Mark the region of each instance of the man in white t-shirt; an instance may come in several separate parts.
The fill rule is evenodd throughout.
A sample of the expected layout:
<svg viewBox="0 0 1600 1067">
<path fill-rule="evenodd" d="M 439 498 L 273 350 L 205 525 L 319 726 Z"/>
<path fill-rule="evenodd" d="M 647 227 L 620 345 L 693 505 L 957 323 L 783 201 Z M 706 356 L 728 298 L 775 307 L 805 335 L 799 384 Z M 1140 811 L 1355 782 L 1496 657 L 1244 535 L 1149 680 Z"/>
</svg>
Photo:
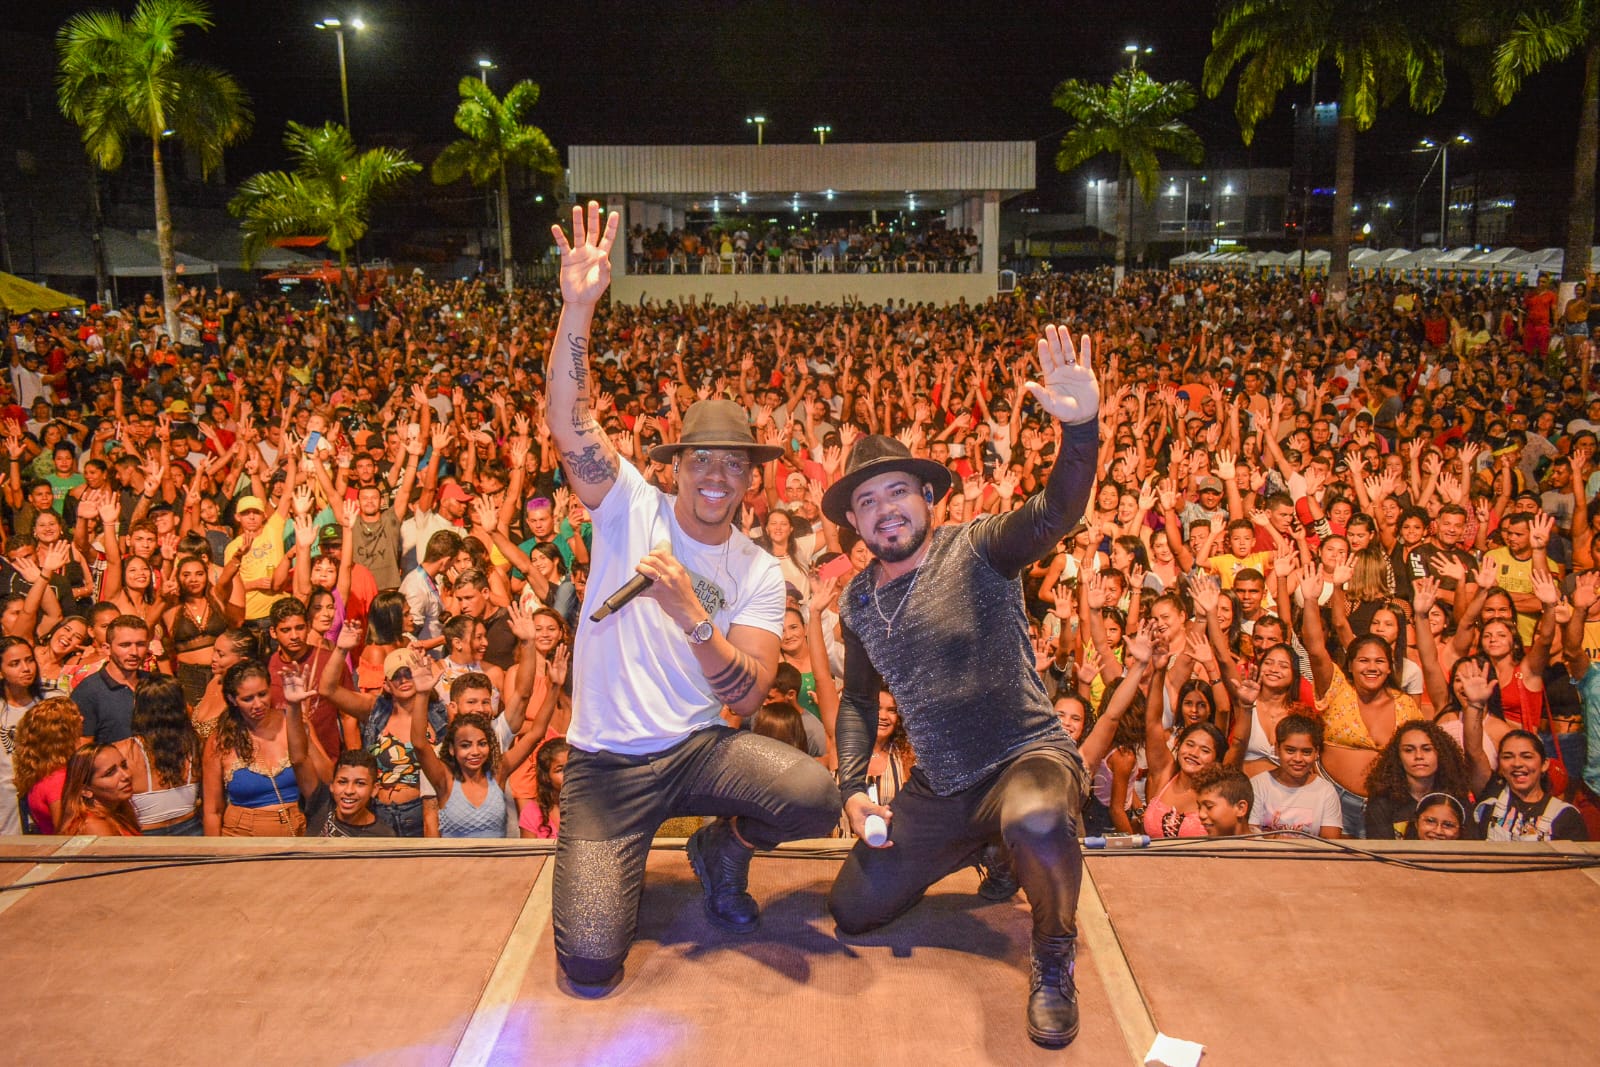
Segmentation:
<svg viewBox="0 0 1600 1067">
<path fill-rule="evenodd" d="M 1321 724 L 1305 716 L 1289 715 L 1279 722 L 1276 731 L 1277 766 L 1250 778 L 1254 799 L 1250 810 L 1249 823 L 1253 831 L 1302 831 L 1331 839 L 1343 838 L 1340 800 L 1333 786 L 1315 774 L 1322 747 L 1323 733 Z"/>
<path fill-rule="evenodd" d="M 557 959 L 571 983 L 599 987 L 616 978 L 632 940 L 651 838 L 664 819 L 688 815 L 719 816 L 689 838 L 688 857 L 705 890 L 704 911 L 711 924 L 737 934 L 755 930 L 760 912 L 746 888 L 752 851 L 795 838 L 827 835 L 837 823 L 841 800 L 832 776 L 805 753 L 774 739 L 729 728 L 720 717 L 723 706 L 744 717 L 761 707 L 776 674 L 784 605 L 783 581 L 777 563 L 734 527 L 755 464 L 776 459 L 782 448 L 756 444 L 745 410 L 730 400 L 705 400 L 687 408 L 679 440 L 650 450 L 651 461 L 671 464 L 678 495 L 665 495 L 618 455 L 590 408 L 589 336 L 594 310 L 609 283 L 609 254 L 618 223 L 613 212 L 602 227 L 598 203 L 573 211 L 573 241 L 555 227 L 563 304 L 549 359 L 547 421 L 569 485 L 592 514 L 593 543 L 587 592 L 574 645 L 573 706 L 553 886 L 553 926 Z M 640 574 L 651 580 L 641 597 L 613 609 L 602 602 Z"/>
</svg>

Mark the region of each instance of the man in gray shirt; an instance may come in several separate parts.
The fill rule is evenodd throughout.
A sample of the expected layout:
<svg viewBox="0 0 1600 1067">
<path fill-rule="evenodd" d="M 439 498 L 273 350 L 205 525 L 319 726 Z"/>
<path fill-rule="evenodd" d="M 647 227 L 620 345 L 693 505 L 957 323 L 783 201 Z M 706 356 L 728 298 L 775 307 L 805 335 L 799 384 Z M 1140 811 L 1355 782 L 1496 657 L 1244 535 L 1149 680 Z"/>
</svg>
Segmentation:
<svg viewBox="0 0 1600 1067">
<path fill-rule="evenodd" d="M 1077 1036 L 1079 1021 L 1074 980 L 1075 912 L 1082 867 L 1077 838 L 1086 774 L 1075 746 L 1057 720 L 1037 672 L 1021 595 L 1020 572 L 1057 543 L 1085 511 L 1096 469 L 1098 389 L 1089 365 L 1089 338 L 1083 337 L 1081 359 L 1065 330 L 1051 326 L 1039 347 L 1043 384 L 1027 383 L 1036 401 L 1063 424 L 1060 451 L 1044 488 L 1019 509 L 931 530 L 932 503 L 951 485 L 950 472 L 933 461 L 914 458 L 900 441 L 875 434 L 861 439 L 852 450 L 846 474 L 824 495 L 823 510 L 835 523 L 853 525 L 875 557 L 839 598 L 845 650 L 845 681 L 836 730 L 841 790 L 856 842 L 833 887 L 828 905 L 841 932 L 855 935 L 888 922 L 915 904 L 929 886 L 959 867 L 996 835 L 1003 839 L 1033 913 L 1033 974 L 1027 1012 L 1027 1033 L 1040 1046 L 1062 1048 Z M 887 808 L 868 792 L 867 772 L 877 725 L 879 692 L 889 688 L 918 757 L 916 768 Z M 888 840 L 868 843 L 868 816 L 888 822 Z"/>
</svg>

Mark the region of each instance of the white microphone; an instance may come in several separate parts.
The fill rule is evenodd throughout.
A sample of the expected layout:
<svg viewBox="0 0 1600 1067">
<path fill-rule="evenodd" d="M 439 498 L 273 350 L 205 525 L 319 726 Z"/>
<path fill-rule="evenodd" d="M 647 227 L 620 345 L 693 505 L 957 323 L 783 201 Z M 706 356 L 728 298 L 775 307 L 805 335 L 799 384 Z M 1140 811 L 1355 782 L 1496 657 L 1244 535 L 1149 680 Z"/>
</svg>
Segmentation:
<svg viewBox="0 0 1600 1067">
<path fill-rule="evenodd" d="M 872 813 L 865 818 L 863 838 L 870 847 L 881 847 L 887 842 L 888 836 L 887 824 L 880 814 Z M 868 787 L 868 796 L 871 803 L 878 804 L 878 792 L 876 784 L 872 783 Z"/>
</svg>

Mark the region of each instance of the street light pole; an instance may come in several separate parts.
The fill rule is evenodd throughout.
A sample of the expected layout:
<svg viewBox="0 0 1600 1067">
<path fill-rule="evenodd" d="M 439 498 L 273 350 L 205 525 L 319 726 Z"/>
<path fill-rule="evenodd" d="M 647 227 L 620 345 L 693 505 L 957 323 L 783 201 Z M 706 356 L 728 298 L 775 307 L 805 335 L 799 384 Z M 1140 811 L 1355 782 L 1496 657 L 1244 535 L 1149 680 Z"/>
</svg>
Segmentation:
<svg viewBox="0 0 1600 1067">
<path fill-rule="evenodd" d="M 321 30 L 332 30 L 335 34 L 337 49 L 343 117 L 346 130 L 351 132 L 351 122 L 346 61 L 344 31 L 345 22 L 337 18 L 325 18 L 314 24 L 314 28 Z M 365 28 L 364 22 L 359 18 L 354 18 L 349 21 L 350 28 L 358 31 Z"/>
<path fill-rule="evenodd" d="M 479 58 L 476 63 L 480 70 L 480 75 L 483 85 L 487 87 L 487 75 L 490 70 L 496 69 L 496 65 L 492 61 L 487 58 Z"/>
<path fill-rule="evenodd" d="M 813 127 L 813 132 L 817 134 L 819 138 L 819 145 L 825 145 L 827 136 L 833 131 L 831 125 L 822 124 Z"/>
<path fill-rule="evenodd" d="M 767 121 L 766 117 L 762 115 L 757 115 L 745 118 L 747 125 L 754 125 L 757 132 L 757 142 L 759 148 L 764 142 L 764 127 Z"/>
</svg>

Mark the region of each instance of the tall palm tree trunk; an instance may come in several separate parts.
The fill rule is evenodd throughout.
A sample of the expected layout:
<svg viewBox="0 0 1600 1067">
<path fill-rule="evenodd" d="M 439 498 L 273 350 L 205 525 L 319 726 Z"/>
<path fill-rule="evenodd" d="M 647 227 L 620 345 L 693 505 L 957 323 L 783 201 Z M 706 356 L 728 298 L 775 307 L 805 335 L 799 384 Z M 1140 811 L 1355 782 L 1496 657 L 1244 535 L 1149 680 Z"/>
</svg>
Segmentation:
<svg viewBox="0 0 1600 1067">
<path fill-rule="evenodd" d="M 1573 282 L 1586 280 L 1595 225 L 1596 163 L 1600 147 L 1600 40 L 1586 48 L 1582 107 L 1580 113 L 1562 281 Z"/>
<path fill-rule="evenodd" d="M 179 286 L 172 240 L 172 225 L 169 200 L 161 151 L 161 131 L 152 134 L 152 155 L 156 236 L 162 275 L 164 315 L 170 343 L 176 347 L 179 339 L 177 310 L 179 295 Z"/>
<path fill-rule="evenodd" d="M 514 274 L 512 252 L 512 234 L 510 218 L 510 196 L 506 165 L 502 162 L 499 171 L 499 219 L 502 280 L 504 290 L 508 295 L 514 286 Z"/>
<path fill-rule="evenodd" d="M 1348 290 L 1348 271 L 1355 175 L 1356 123 L 1352 109 L 1341 102 L 1336 130 L 1336 167 L 1327 297 L 1328 307 L 1343 306 Z"/>
<path fill-rule="evenodd" d="M 1131 176 L 1126 158 L 1122 157 L 1119 162 L 1117 231 L 1118 237 L 1115 255 L 1114 283 L 1120 287 L 1125 277 L 1132 238 L 1131 229 L 1131 203 L 1132 199 Z"/>
</svg>

